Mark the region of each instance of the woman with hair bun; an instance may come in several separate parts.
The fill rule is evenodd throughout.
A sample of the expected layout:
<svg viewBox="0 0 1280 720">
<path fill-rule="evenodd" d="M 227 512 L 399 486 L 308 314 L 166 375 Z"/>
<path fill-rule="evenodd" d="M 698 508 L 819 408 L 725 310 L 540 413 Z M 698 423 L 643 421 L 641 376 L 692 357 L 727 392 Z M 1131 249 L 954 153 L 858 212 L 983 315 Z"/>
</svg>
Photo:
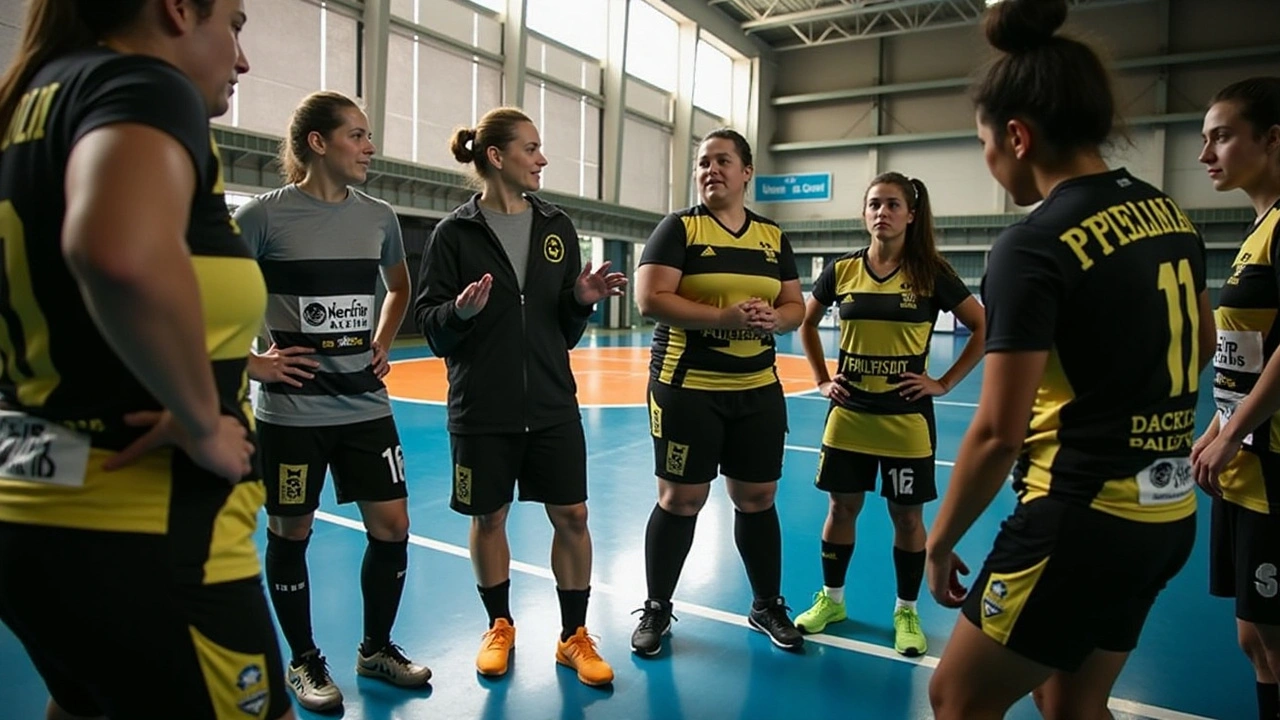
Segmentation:
<svg viewBox="0 0 1280 720">
<path fill-rule="evenodd" d="M 448 400 L 452 463 L 452 509 L 471 518 L 470 553 L 489 622 L 476 662 L 477 671 L 484 676 L 504 676 L 515 641 L 515 628 L 509 604 L 510 550 L 504 528 L 518 481 L 521 500 L 542 502 L 554 529 L 550 561 L 556 580 L 563 624 L 555 660 L 576 670 L 582 683 L 601 686 L 612 682 L 613 673 L 585 629 L 593 550 L 587 524 L 586 447 L 568 352 L 582 336 L 596 302 L 622 293 L 627 280 L 621 273 L 610 273 L 608 261 L 595 271 L 581 263 L 578 236 L 566 213 L 535 196 L 546 161 L 536 126 L 517 108 L 497 108 L 487 113 L 474 128 L 457 129 L 450 146 L 457 161 L 473 166 L 483 190 L 438 223 L 425 250 L 414 312 L 416 323 L 435 354 L 447 362 L 449 387 Z"/>
<path fill-rule="evenodd" d="M 1107 700 L 1161 589 L 1183 568 L 1195 540 L 1195 484 L 1190 461 L 1199 375 L 1214 351 L 1214 329 L 1206 291 L 1203 241 L 1180 208 L 1163 193 L 1122 169 L 1109 170 L 1099 150 L 1111 134 L 1116 109 L 1106 69 L 1088 45 L 1054 34 L 1067 17 L 1066 0 L 1006 0 L 989 8 L 984 22 L 987 38 L 1001 52 L 975 84 L 976 121 L 987 167 L 1020 206 L 1043 202 L 1023 220 L 1002 231 L 991 251 L 983 289 L 987 315 L 986 356 L 980 404 L 966 434 L 927 545 L 926 577 L 939 603 L 964 609 L 929 686 L 933 709 L 940 720 L 998 718 L 1030 691 L 1045 718 L 1108 717 Z M 1002 486 L 1016 458 L 1018 506 L 1002 527 L 970 593 L 956 577 L 967 570 L 952 550 Z"/>
</svg>

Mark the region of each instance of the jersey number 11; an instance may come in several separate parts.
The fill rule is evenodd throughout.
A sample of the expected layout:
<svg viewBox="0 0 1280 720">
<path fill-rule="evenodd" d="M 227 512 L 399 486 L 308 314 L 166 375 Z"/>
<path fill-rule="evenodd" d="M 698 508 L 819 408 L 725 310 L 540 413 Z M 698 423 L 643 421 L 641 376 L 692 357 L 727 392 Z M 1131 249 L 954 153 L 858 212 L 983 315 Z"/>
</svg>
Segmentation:
<svg viewBox="0 0 1280 720">
<path fill-rule="evenodd" d="M 1170 337 L 1167 360 L 1171 381 L 1170 397 L 1178 396 L 1186 392 L 1196 392 L 1198 388 L 1199 372 L 1199 311 L 1190 262 L 1185 258 L 1177 262 L 1176 273 L 1174 262 L 1160 263 L 1157 287 L 1164 292 L 1168 310 Z M 1184 328 L 1190 324 L 1190 358 L 1184 361 Z"/>
</svg>

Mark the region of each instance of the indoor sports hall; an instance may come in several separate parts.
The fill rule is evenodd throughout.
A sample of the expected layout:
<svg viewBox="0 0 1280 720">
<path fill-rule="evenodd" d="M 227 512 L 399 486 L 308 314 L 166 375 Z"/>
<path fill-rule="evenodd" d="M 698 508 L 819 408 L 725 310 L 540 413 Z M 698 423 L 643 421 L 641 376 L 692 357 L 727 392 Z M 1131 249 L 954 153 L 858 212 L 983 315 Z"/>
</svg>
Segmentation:
<svg viewBox="0 0 1280 720">
<path fill-rule="evenodd" d="M 310 92 L 328 88 L 358 99 L 368 115 L 377 152 L 362 191 L 391 203 L 400 219 L 409 268 L 415 279 L 433 227 L 475 191 L 474 181 L 448 151 L 451 132 L 501 105 L 520 106 L 540 128 L 546 158 L 540 196 L 566 210 L 580 234 L 583 260 L 634 275 L 645 241 L 666 214 L 697 203 L 694 157 L 703 134 L 725 125 L 743 132 L 756 154 L 747 207 L 779 224 L 791 243 L 805 294 L 828 263 L 869 242 L 861 208 L 869 180 L 893 170 L 928 184 L 942 254 L 977 294 L 993 240 L 1025 214 L 986 170 L 968 90 L 974 73 L 991 52 L 978 27 L 989 0 L 247 0 L 242 43 L 252 69 L 240 78 L 229 113 L 213 120 L 231 206 L 282 185 L 275 157 L 294 106 Z M 928 684 L 958 616 L 922 591 L 918 608 L 929 650 L 920 658 L 894 652 L 892 526 L 882 498 L 871 493 L 861 514 L 846 589 L 848 619 L 808 636 L 801 652 L 784 652 L 747 624 L 752 594 L 734 543 L 733 510 L 721 480 L 714 482 L 675 596 L 672 634 L 653 658 L 633 654 L 629 640 L 645 596 L 645 522 L 655 502 L 654 456 L 646 394 L 654 325 L 636 306 L 633 281 L 623 296 L 602 301 L 571 358 L 587 441 L 590 524 L 594 556 L 588 626 L 616 677 L 610 685 L 590 688 L 554 659 L 560 617 L 549 555 L 552 527 L 537 504 L 513 503 L 508 524 L 512 558 L 511 609 L 521 633 L 506 677 L 477 675 L 474 654 L 487 625 L 468 554 L 469 520 L 449 509 L 453 473 L 446 419 L 447 377 L 408 315 L 392 351 L 387 386 L 403 446 L 410 514 L 409 569 L 393 637 L 411 658 L 432 668 L 430 685 L 411 691 L 355 675 L 361 613 L 359 572 L 366 534 L 354 505 L 339 505 L 327 486 L 308 551 L 315 636 L 346 699 L 340 711 L 321 715 L 294 707 L 301 718 L 340 717 L 350 720 L 587 719 L 931 718 Z M 1246 77 L 1280 74 L 1280 3 L 1275 0 L 1070 0 L 1065 32 L 1091 42 L 1109 64 L 1123 126 L 1106 159 L 1163 190 L 1183 208 L 1206 242 L 1209 294 L 1215 303 L 1255 214 L 1243 192 L 1216 192 L 1198 158 L 1206 104 L 1221 87 Z M 1159 597 L 1108 704 L 1115 717 L 1188 720 L 1256 718 L 1253 671 L 1237 644 L 1233 602 L 1208 595 L 1209 501 L 1199 492 L 1198 537 L 1188 564 Z M 824 584 L 818 544 L 829 497 L 813 486 L 829 401 L 818 393 L 796 332 L 777 338 L 777 372 L 786 395 L 788 435 L 777 501 L 783 544 L 782 592 L 794 618 Z M 43 719 L 47 691 L 15 637 L 0 624 L 0 719 Z M 936 400 L 938 491 L 942 494 L 981 391 L 982 365 Z M 956 547 L 974 575 L 1017 499 L 1006 487 Z M 929 357 L 930 373 L 949 367 L 971 336 L 945 312 L 935 326 Z M 0 58 L 11 59 L 22 34 L 24 0 L 0 0 Z M 1211 367 L 1201 375 L 1196 436 L 1214 414 Z M 828 314 L 819 331 L 828 361 L 838 356 L 837 318 Z M 1011 710 L 1010 718 L 1041 717 L 1029 696 Z M 1097 364 L 1126 362 L 1099 346 Z M 85 664 L 113 662 L 85 646 Z M 927 528 L 939 509 L 936 500 L 923 509 Z M 265 514 L 257 534 L 265 547 Z"/>
</svg>

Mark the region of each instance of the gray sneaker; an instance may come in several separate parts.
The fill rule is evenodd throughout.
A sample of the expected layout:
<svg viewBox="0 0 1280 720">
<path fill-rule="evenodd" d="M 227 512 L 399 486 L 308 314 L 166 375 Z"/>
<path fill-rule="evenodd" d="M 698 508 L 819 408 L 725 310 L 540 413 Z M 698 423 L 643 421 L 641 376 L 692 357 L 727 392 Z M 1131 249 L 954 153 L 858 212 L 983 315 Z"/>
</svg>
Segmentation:
<svg viewBox="0 0 1280 720">
<path fill-rule="evenodd" d="M 343 701 L 342 693 L 333 682 L 327 669 L 327 662 L 316 648 L 305 653 L 296 661 L 290 663 L 287 669 L 287 684 L 301 706 L 309 711 L 322 712 L 339 707 Z"/>
<path fill-rule="evenodd" d="M 357 652 L 356 672 L 360 675 L 384 680 L 401 687 L 420 687 L 425 685 L 433 675 L 429 667 L 411 662 L 403 653 L 402 649 L 393 643 L 389 643 L 384 648 L 370 655 L 366 655 L 363 645 Z"/>
</svg>

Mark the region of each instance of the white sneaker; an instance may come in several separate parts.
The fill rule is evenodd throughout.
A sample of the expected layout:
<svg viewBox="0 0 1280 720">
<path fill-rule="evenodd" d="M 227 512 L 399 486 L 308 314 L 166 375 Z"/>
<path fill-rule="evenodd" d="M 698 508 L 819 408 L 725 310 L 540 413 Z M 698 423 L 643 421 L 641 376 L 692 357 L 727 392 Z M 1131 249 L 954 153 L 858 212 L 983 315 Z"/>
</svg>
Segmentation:
<svg viewBox="0 0 1280 720">
<path fill-rule="evenodd" d="M 290 663 L 287 669 L 287 684 L 301 706 L 307 710 L 320 712 L 339 707 L 344 700 L 340 690 L 333 682 L 327 669 L 326 661 L 316 648 L 301 655 L 299 664 Z"/>
<path fill-rule="evenodd" d="M 365 655 L 365 649 L 362 645 L 357 654 L 356 672 L 360 675 L 384 680 L 401 687 L 422 687 L 432 678 L 432 672 L 427 666 L 413 663 L 403 653 L 402 649 L 393 643 L 389 643 L 386 647 L 370 655 Z"/>
</svg>

